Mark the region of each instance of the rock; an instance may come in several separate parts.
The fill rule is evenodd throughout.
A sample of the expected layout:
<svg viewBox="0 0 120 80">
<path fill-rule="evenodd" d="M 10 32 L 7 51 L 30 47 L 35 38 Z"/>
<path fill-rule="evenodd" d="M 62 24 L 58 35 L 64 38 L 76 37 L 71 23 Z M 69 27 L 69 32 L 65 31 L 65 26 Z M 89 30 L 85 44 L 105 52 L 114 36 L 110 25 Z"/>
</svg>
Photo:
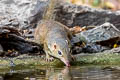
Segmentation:
<svg viewBox="0 0 120 80">
<path fill-rule="evenodd" d="M 112 24 L 108 23 L 104 23 L 103 25 L 98 26 L 95 28 L 82 32 L 78 34 L 77 33 L 77 37 L 81 37 L 81 36 L 85 38 L 88 44 L 89 43 L 94 43 L 108 40 L 118 37 L 119 37 L 120 33 L 120 31 Z M 117 40 L 116 41 L 117 43 Z"/>
<path fill-rule="evenodd" d="M 113 12 L 100 9 L 99 10 L 92 8 L 84 6 L 79 6 L 68 3 L 66 3 L 62 2 L 62 3 L 56 6 L 54 12 L 55 10 L 55 20 L 60 22 L 69 27 L 78 26 L 82 26 L 80 27 L 87 26 L 96 26 L 99 28 L 95 28 L 75 35 L 79 38 L 72 40 L 73 44 L 78 42 L 83 41 L 86 43 L 95 43 L 111 39 L 118 37 L 119 30 L 118 31 L 120 25 L 120 12 Z M 33 39 L 34 28 L 36 27 L 36 23 L 40 20 L 41 20 L 48 4 L 48 0 L 0 0 L 0 27 L 2 27 L 4 25 L 10 27 L 16 27 L 23 30 L 28 30 L 28 33 L 25 33 L 23 34 L 25 38 L 31 38 Z M 103 30 L 107 30 L 109 28 L 104 27 L 103 28 L 98 25 L 104 26 L 106 24 L 102 25 L 100 25 L 106 22 L 110 22 L 112 24 L 108 24 L 111 26 L 110 28 L 111 29 L 106 32 Z M 9 33 L 9 30 L 4 31 L 0 31 L 0 33 L 2 32 Z M 90 35 L 86 35 L 85 32 L 91 34 L 92 34 L 91 38 Z M 97 30 L 99 32 L 95 31 L 95 29 L 100 29 L 104 31 Z M 102 37 L 102 32 L 105 32 L 104 37 Z M 79 53 L 82 50 L 77 48 Z M 114 27 L 115 25 L 116 27 L 116 28 Z M 94 30 L 93 31 L 93 32 L 90 31 Z M 118 29 L 116 29 L 117 27 Z M 116 31 L 118 32 L 115 32 Z M 114 32 L 116 33 L 113 33 Z"/>
<path fill-rule="evenodd" d="M 91 8 L 86 6 L 82 6 L 74 5 L 69 3 L 65 3 L 63 0 L 60 5 L 56 6 L 55 11 L 56 12 L 55 16 L 56 20 L 62 23 L 67 26 L 71 27 L 76 26 L 81 26 L 100 25 L 106 22 L 110 22 L 111 23 L 117 27 L 119 27 L 120 25 L 120 12 L 113 12 L 100 9 L 98 10 L 94 8 Z M 48 0 L 10 0 L 12 1 L 6 0 L 1 0 L 0 3 L 0 25 L 11 25 L 21 27 L 27 27 L 31 24 L 34 24 L 38 22 L 38 21 L 42 19 L 43 14 L 45 11 L 48 4 Z M 34 25 L 30 25 L 32 26 Z"/>
<path fill-rule="evenodd" d="M 3 52 L 3 48 L 0 44 L 0 52 Z"/>
<path fill-rule="evenodd" d="M 90 44 L 85 44 L 85 46 L 78 46 L 74 45 L 72 49 L 72 54 L 76 54 L 87 53 L 88 54 L 89 52 L 89 54 L 93 53 L 97 53 L 102 52 L 108 50 L 112 49 L 111 48 L 104 46 L 99 45 L 94 43 Z"/>
<path fill-rule="evenodd" d="M 0 58 L 2 56 L 15 57 L 21 54 L 34 53 L 36 53 L 40 51 L 40 54 L 42 50 L 43 51 L 42 47 L 41 46 L 33 42 L 31 42 L 27 40 L 24 39 L 26 38 L 22 37 L 22 33 L 17 29 L 12 27 L 13 28 L 9 27 L 5 27 L 7 26 L 0 28 Z M 40 48 L 41 47 L 41 51 Z"/>
<path fill-rule="evenodd" d="M 114 49 L 104 51 L 104 53 L 120 53 L 120 47 L 116 47 L 118 48 L 112 48 Z"/>
<path fill-rule="evenodd" d="M 104 25 L 96 26 L 95 28 L 85 31 L 82 32 L 75 35 L 75 37 L 73 37 L 72 42 L 74 44 L 78 43 L 82 44 L 80 43 L 85 43 L 85 44 L 84 46 L 72 45 L 74 46 L 73 49 L 73 54 L 78 54 L 83 52 L 86 53 L 93 53 L 102 52 L 106 50 L 111 50 L 109 49 L 113 48 L 114 44 L 118 43 L 119 39 L 120 41 L 120 35 L 119 37 L 120 33 L 120 32 L 113 24 L 107 23 L 102 24 Z"/>
<path fill-rule="evenodd" d="M 95 53 L 102 52 L 106 50 L 107 50 L 111 49 L 109 47 L 105 47 L 100 45 L 94 44 L 86 44 L 86 45 L 83 49 L 82 47 L 82 52 L 85 53 Z"/>
<path fill-rule="evenodd" d="M 75 5 L 67 3 L 64 3 L 62 4 L 57 8 L 56 13 L 57 11 L 56 20 L 62 23 L 67 26 L 71 27 L 76 26 L 82 26 L 80 27 L 87 26 L 98 26 L 104 24 L 105 22 L 109 22 L 116 26 L 119 30 L 120 28 L 119 29 L 120 23 L 120 13 L 119 11 L 115 12 L 110 11 L 108 10 L 98 9 L 87 7 L 88 6 Z"/>
<path fill-rule="evenodd" d="M 0 14 L 1 12 L 0 17 L 0 25 L 10 25 L 20 27 L 27 27 L 27 26 L 31 24 L 29 23 L 37 22 L 37 20 L 42 19 L 42 15 L 44 11 L 44 9 L 47 4 L 47 0 L 0 0 Z"/>
</svg>

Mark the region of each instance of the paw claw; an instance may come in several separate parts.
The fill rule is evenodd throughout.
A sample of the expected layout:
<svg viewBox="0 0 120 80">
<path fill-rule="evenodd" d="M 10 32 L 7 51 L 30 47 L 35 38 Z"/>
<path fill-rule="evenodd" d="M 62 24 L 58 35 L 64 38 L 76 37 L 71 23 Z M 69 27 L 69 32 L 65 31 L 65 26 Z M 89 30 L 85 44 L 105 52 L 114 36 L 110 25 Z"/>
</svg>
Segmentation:
<svg viewBox="0 0 120 80">
<path fill-rule="evenodd" d="M 48 58 L 46 58 L 46 62 L 49 62 L 54 60 L 54 58 L 52 57 Z"/>
</svg>

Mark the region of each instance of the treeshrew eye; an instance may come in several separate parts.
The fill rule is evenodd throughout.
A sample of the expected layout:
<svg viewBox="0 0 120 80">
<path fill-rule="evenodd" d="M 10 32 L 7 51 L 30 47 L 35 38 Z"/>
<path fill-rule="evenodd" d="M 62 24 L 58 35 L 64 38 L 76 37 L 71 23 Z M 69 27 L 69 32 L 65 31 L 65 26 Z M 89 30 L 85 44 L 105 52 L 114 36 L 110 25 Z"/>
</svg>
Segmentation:
<svg viewBox="0 0 120 80">
<path fill-rule="evenodd" d="M 62 54 L 59 50 L 58 53 L 59 55 L 63 55 Z"/>
</svg>

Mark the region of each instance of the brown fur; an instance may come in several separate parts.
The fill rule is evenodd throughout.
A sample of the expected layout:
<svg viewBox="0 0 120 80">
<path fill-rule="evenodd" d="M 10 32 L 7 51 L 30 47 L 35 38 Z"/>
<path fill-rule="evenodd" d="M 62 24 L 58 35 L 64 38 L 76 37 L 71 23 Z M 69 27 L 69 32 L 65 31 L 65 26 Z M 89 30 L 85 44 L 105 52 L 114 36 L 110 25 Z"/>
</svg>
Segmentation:
<svg viewBox="0 0 120 80">
<path fill-rule="evenodd" d="M 70 50 L 69 50 L 71 46 L 70 41 L 70 40 L 72 36 L 68 28 L 64 25 L 58 22 L 51 20 L 42 20 L 38 25 L 35 31 L 35 35 L 34 36 L 37 43 L 42 44 L 44 45 L 44 49 L 46 53 L 46 55 L 50 55 L 54 57 L 59 58 L 61 60 L 63 58 L 67 61 L 69 62 L 71 56 L 69 55 L 71 55 Z M 61 51 L 62 53 L 62 57 L 58 55 L 58 51 Z M 64 60 L 63 62 L 65 63 Z M 55 47 L 56 45 L 56 49 Z"/>
</svg>

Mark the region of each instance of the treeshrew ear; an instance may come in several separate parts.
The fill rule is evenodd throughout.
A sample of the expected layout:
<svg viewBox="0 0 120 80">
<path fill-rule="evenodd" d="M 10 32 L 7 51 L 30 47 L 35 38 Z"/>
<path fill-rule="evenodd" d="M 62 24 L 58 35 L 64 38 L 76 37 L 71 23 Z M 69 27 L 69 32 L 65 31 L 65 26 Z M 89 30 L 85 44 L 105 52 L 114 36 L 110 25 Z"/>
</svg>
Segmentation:
<svg viewBox="0 0 120 80">
<path fill-rule="evenodd" d="M 58 48 L 57 47 L 55 43 L 54 45 L 54 49 Z"/>
<path fill-rule="evenodd" d="M 56 42 L 54 42 L 53 47 L 54 50 L 57 49 L 57 45 Z"/>
</svg>

